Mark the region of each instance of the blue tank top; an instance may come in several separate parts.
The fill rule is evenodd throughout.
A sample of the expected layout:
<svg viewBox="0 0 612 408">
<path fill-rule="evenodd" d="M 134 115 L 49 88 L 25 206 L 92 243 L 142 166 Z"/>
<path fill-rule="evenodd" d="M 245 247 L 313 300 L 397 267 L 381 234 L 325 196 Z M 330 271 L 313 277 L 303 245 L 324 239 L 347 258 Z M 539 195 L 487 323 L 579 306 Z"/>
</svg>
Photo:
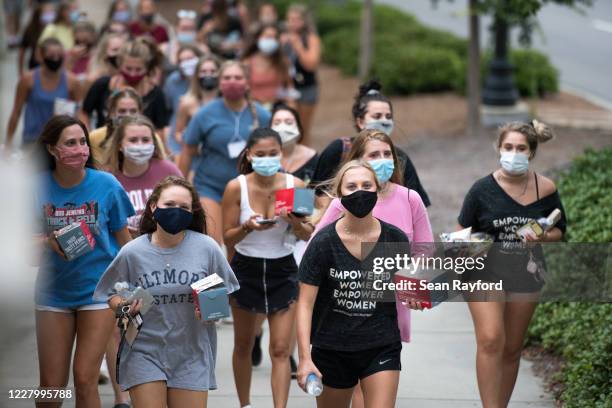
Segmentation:
<svg viewBox="0 0 612 408">
<path fill-rule="evenodd" d="M 59 83 L 56 89 L 49 91 L 43 89 L 40 76 L 40 68 L 34 69 L 34 82 L 33 87 L 29 94 L 27 99 L 24 117 L 23 136 L 23 143 L 30 143 L 36 141 L 47 121 L 53 116 L 54 110 L 54 102 L 56 98 L 60 98 L 69 99 L 66 71 L 62 71 Z"/>
</svg>

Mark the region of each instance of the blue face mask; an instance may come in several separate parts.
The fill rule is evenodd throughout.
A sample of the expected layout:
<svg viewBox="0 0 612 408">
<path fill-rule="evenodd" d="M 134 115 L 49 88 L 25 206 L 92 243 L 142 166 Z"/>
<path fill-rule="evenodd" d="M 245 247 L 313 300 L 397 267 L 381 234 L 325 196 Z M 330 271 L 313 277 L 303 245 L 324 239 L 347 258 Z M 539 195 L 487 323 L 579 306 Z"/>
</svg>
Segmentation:
<svg viewBox="0 0 612 408">
<path fill-rule="evenodd" d="M 114 21 L 128 23 L 131 19 L 131 12 L 128 10 L 120 10 L 113 13 L 112 20 Z"/>
<path fill-rule="evenodd" d="M 376 160 L 372 160 L 368 161 L 368 162 L 376 173 L 376 175 L 380 183 L 384 183 L 388 181 L 391 177 L 394 171 L 394 163 L 393 159 L 378 159 Z"/>
<path fill-rule="evenodd" d="M 193 217 L 193 213 L 179 207 L 175 207 L 163 208 L 157 207 L 153 213 L 153 218 L 162 229 L 168 233 L 174 235 L 179 233 L 188 228 L 192 221 Z"/>
<path fill-rule="evenodd" d="M 79 20 L 81 16 L 81 12 L 78 10 L 74 10 L 70 12 L 70 20 L 73 24 L 79 21 Z"/>
<path fill-rule="evenodd" d="M 262 176 L 272 176 L 276 174 L 281 168 L 281 164 L 280 155 L 276 156 L 268 157 L 252 157 L 251 164 L 254 171 L 258 174 Z"/>
<path fill-rule="evenodd" d="M 179 43 L 189 44 L 195 42 L 196 38 L 196 33 L 194 32 L 178 32 L 177 35 L 177 39 Z"/>
<path fill-rule="evenodd" d="M 527 155 L 522 153 L 508 152 L 501 152 L 500 163 L 502 168 L 508 173 L 512 175 L 520 175 L 525 174 L 528 170 L 529 164 L 529 160 Z"/>
<path fill-rule="evenodd" d="M 394 125 L 393 120 L 387 119 L 382 119 L 380 120 L 373 120 L 365 124 L 365 129 L 370 130 L 378 130 L 384 132 L 389 137 L 393 131 Z"/>
</svg>

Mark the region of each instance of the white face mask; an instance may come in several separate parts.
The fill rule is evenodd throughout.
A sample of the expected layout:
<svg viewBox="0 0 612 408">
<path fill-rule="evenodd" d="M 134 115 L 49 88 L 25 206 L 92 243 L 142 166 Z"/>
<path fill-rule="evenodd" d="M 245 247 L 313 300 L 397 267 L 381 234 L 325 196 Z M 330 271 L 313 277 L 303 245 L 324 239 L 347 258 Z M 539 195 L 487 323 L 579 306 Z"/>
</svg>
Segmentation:
<svg viewBox="0 0 612 408">
<path fill-rule="evenodd" d="M 192 59 L 185 60 L 181 62 L 179 66 L 180 66 L 181 71 L 185 77 L 190 77 L 194 75 L 196 67 L 198 62 L 198 58 L 190 58 Z"/>
<path fill-rule="evenodd" d="M 123 148 L 122 151 L 125 157 L 136 164 L 141 165 L 149 162 L 153 155 L 156 147 L 152 144 L 146 144 L 144 145 L 131 145 Z"/>
<path fill-rule="evenodd" d="M 508 173 L 512 175 L 520 175 L 524 174 L 528 171 L 529 165 L 529 159 L 527 155 L 523 153 L 507 152 L 501 152 L 500 160 L 500 164 L 503 169 Z"/>
<path fill-rule="evenodd" d="M 299 140 L 300 133 L 297 125 L 290 125 L 282 123 L 271 128 L 275 131 L 280 135 L 283 146 L 288 144 L 297 143 L 298 138 Z"/>
</svg>

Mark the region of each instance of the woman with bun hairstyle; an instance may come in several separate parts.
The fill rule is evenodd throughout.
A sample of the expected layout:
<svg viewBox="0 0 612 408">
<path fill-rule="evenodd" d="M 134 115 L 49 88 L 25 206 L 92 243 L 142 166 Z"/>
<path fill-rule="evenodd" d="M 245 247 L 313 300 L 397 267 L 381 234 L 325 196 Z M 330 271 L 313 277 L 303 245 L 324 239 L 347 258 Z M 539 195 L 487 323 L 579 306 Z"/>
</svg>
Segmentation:
<svg viewBox="0 0 612 408">
<path fill-rule="evenodd" d="M 536 305 L 543 283 L 538 271 L 530 265 L 543 257 L 542 249 L 539 243 L 561 241 L 566 228 L 565 214 L 559 195 L 553 181 L 529 168 L 539 145 L 551 139 L 554 134 L 547 126 L 535 120 L 531 123 L 512 122 L 499 128 L 496 146 L 501 167 L 475 182 L 466 195 L 458 220 L 460 229 L 471 227 L 473 232 L 482 232 L 492 235 L 495 244 L 488 252 L 483 271 L 472 270 L 465 278 L 471 281 L 481 280 L 487 282 L 503 281 L 503 291 L 480 291 L 466 296 L 474 324 L 477 344 L 476 371 L 481 400 L 485 408 L 507 407 L 516 382 L 525 335 Z M 516 231 L 530 220 L 546 217 L 555 209 L 561 210 L 561 219 L 553 228 L 538 236 L 527 234 L 524 244 Z"/>
<path fill-rule="evenodd" d="M 393 108 L 390 100 L 381 93 L 381 85 L 376 81 L 372 80 L 361 85 L 355 99 L 352 109 L 355 129 L 359 131 L 366 129 L 378 129 L 391 137 L 394 127 L 393 114 Z M 320 155 L 318 165 L 312 183 L 316 185 L 333 178 L 336 170 L 345 160 L 351 149 L 353 138 L 344 137 L 335 140 L 328 145 Z M 415 168 L 409 157 L 402 149 L 396 148 L 400 166 L 404 176 L 404 186 L 417 192 L 420 196 L 426 207 L 431 204 L 429 198 L 422 185 Z M 318 187 L 316 195 L 323 196 L 323 190 Z"/>
<path fill-rule="evenodd" d="M 374 217 L 372 213 L 377 203 L 381 188 L 375 171 L 367 162 L 352 160 L 343 165 L 334 179 L 332 190 L 346 210 L 344 216 L 321 229 L 310 242 L 300 264 L 299 275 L 300 286 L 296 317 L 299 355 L 298 383 L 304 390 L 308 375 L 314 374 L 321 379 L 323 386 L 322 394 L 317 399 L 317 408 L 348 408 L 356 385 L 360 382 L 366 407 L 388 408 L 395 407 L 401 364 L 400 358 L 402 346 L 395 302 L 372 301 L 364 297 L 362 265 L 380 254 L 377 249 L 384 248 L 385 243 L 408 243 L 408 237 L 398 228 Z M 362 253 L 362 242 L 377 243 L 369 254 Z"/>
<path fill-rule="evenodd" d="M 242 288 L 232 295 L 231 303 L 234 322 L 234 349 L 232 359 L 237 392 L 241 407 L 249 406 L 252 369 L 251 355 L 255 339 L 256 324 L 262 324 L 257 315 L 267 316 L 270 329 L 270 354 L 272 362 L 271 382 L 274 408 L 287 407 L 290 379 L 290 365 L 289 361 L 292 333 L 294 329 L 295 303 L 297 296 L 297 266 L 293 255 L 295 239 L 307 240 L 314 229 L 307 219 L 282 211 L 279 216 L 275 216 L 275 191 L 287 188 L 304 187 L 304 183 L 290 174 L 280 172 L 282 143 L 279 134 L 270 128 L 260 128 L 253 131 L 239 160 L 240 175 L 228 183 L 223 199 L 224 242 L 230 247 L 236 247 L 231 265 Z"/>
<path fill-rule="evenodd" d="M 132 287 L 142 286 L 155 300 L 143 317 L 143 325 L 131 347 L 123 346 L 119 366 L 119 382 L 123 390 L 129 390 L 132 403 L 135 408 L 206 408 L 209 391 L 217 388 L 215 373 L 217 346 L 217 336 L 214 321 L 201 321 L 201 314 L 196 310 L 191 284 L 215 273 L 222 279 L 228 293 L 232 293 L 240 287 L 219 246 L 206 234 L 205 215 L 195 189 L 182 178 L 170 176 L 158 183 L 149 198 L 140 225 L 140 235 L 119 252 L 100 280 L 95 293 L 97 299 L 105 300 L 114 311 L 129 304 L 114 290 L 116 282 L 126 282 Z M 129 303 L 130 313 L 135 314 L 141 310 L 141 300 Z"/>
</svg>

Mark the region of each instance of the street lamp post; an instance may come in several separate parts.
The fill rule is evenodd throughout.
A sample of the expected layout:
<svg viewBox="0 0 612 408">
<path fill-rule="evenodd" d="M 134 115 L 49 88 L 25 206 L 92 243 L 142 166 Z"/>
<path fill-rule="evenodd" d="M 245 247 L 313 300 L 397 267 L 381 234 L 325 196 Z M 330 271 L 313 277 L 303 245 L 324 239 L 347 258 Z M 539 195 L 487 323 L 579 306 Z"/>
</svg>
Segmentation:
<svg viewBox="0 0 612 408">
<path fill-rule="evenodd" d="M 509 27 L 505 17 L 497 13 L 494 20 L 494 28 L 495 44 L 494 57 L 491 61 L 489 67 L 489 71 L 483 91 L 483 105 L 504 107 L 513 106 L 517 103 L 519 96 L 513 80 L 512 72 L 513 68 L 508 59 L 509 37 Z"/>
</svg>

